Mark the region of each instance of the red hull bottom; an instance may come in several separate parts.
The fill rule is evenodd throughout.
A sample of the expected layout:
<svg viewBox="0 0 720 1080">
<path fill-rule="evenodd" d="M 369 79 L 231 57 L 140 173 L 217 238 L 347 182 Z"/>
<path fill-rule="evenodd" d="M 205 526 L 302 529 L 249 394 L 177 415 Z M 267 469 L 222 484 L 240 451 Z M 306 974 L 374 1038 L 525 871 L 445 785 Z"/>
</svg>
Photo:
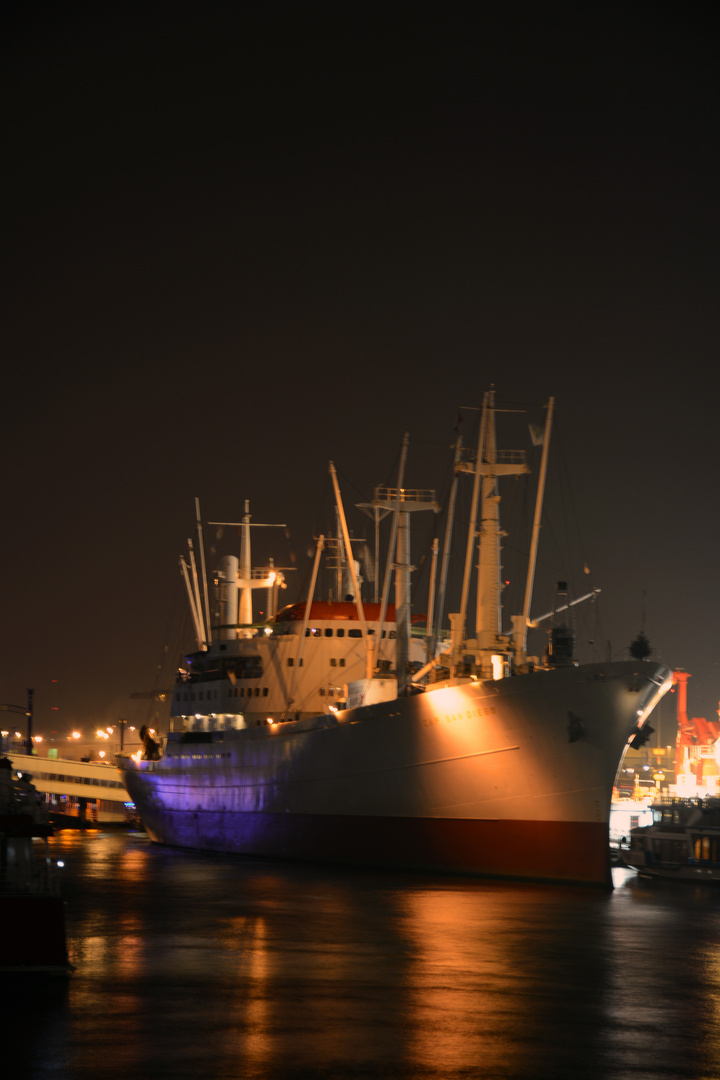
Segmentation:
<svg viewBox="0 0 720 1080">
<path fill-rule="evenodd" d="M 153 812 L 147 814 L 143 822 L 152 840 L 173 846 L 303 861 L 516 879 L 612 886 L 607 825 L 601 823 L 500 820 L 432 819 L 361 816 L 286 815 L 261 813 Z"/>
</svg>

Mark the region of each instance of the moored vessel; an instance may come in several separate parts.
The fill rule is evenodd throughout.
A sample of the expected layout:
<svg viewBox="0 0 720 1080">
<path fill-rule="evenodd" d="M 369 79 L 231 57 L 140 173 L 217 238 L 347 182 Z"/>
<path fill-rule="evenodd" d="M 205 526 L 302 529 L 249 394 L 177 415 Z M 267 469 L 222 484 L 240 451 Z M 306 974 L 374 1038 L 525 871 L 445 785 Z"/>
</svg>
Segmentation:
<svg viewBox="0 0 720 1080">
<path fill-rule="evenodd" d="M 642 875 L 691 882 L 720 882 L 720 798 L 697 799 L 664 797 L 654 802 L 652 806 L 653 820 L 651 824 L 637 827 L 630 830 L 630 847 L 620 852 L 620 862 Z"/>
<path fill-rule="evenodd" d="M 501 622 L 499 479 L 528 472 L 523 452 L 496 449 L 494 391 L 486 393 L 476 452 L 456 446 L 455 473 L 472 477 L 473 489 L 460 611 L 450 616 L 450 636 L 437 632 L 428 613 L 428 638 L 419 651 L 411 633 L 409 524 L 412 511 L 433 505 L 434 493 L 405 488 L 403 454 L 396 488 L 381 491 L 393 515 L 389 563 L 395 563 L 396 601 L 394 611 L 387 602 L 390 575 L 386 573 L 381 602 L 364 606 L 332 465 L 351 593 L 331 604 L 314 601 L 314 585 L 324 538 L 320 537 L 307 601 L 278 611 L 259 631 L 237 613 L 248 601 L 255 580 L 270 588 L 269 578 L 253 578 L 249 563 L 249 518 L 246 512 L 240 561 L 228 562 L 214 577 L 220 584 L 220 605 L 213 629 L 205 582 L 202 535 L 198 527 L 201 573 L 197 574 L 193 554 L 184 572 L 199 647 L 180 671 L 172 702 L 173 727 L 157 760 L 118 758 L 125 784 L 152 839 L 167 844 L 253 855 L 526 879 L 610 885 L 608 823 L 613 782 L 625 748 L 646 738 L 648 717 L 673 680 L 669 668 L 645 659 L 579 665 L 574 659 L 568 597 L 562 584 L 544 657 L 526 652 L 530 612 L 553 403 L 548 408 L 523 610 L 504 633 Z M 469 587 L 474 559 L 478 559 L 474 632 L 467 631 Z"/>
<path fill-rule="evenodd" d="M 0 972 L 66 975 L 73 971 L 68 959 L 66 942 L 64 908 L 57 877 L 48 853 L 48 839 L 54 830 L 40 805 L 37 792 L 25 774 L 16 774 L 9 759 L 0 757 L 0 913 L 5 931 L 0 956 Z"/>
</svg>

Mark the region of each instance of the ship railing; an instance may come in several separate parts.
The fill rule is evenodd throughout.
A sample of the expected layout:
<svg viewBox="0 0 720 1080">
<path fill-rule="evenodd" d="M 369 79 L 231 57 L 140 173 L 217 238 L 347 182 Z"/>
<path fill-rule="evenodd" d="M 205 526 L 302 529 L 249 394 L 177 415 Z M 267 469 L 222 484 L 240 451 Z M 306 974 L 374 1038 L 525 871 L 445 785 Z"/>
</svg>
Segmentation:
<svg viewBox="0 0 720 1080">
<path fill-rule="evenodd" d="M 495 463 L 507 465 L 525 465 L 527 458 L 525 450 L 508 450 L 497 450 L 495 457 Z M 475 463 L 477 456 L 476 448 L 470 446 L 462 447 L 460 458 L 460 462 L 469 463 Z"/>
<path fill-rule="evenodd" d="M 670 807 L 703 808 L 716 808 L 720 807 L 720 796 L 690 797 L 673 796 L 669 795 L 659 795 L 653 799 L 653 805 Z"/>
<path fill-rule="evenodd" d="M 406 502 L 421 503 L 427 502 L 434 503 L 436 499 L 436 493 L 434 489 L 416 489 L 404 488 L 400 489 L 391 487 L 375 487 L 374 501 L 378 503 L 383 502 L 402 503 Z"/>
</svg>

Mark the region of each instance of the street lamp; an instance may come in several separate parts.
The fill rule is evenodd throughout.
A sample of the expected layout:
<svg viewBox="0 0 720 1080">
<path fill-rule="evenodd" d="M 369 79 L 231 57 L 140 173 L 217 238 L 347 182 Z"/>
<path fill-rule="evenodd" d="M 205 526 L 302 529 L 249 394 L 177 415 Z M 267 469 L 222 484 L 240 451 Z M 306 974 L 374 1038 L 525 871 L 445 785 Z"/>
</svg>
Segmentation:
<svg viewBox="0 0 720 1080">
<path fill-rule="evenodd" d="M 9 704 L 0 704 L 0 711 L 5 711 L 15 713 L 24 714 L 27 718 L 27 727 L 26 754 L 31 755 L 33 751 L 32 724 L 33 718 L 33 699 L 34 691 L 28 688 L 27 695 L 27 707 Z M 20 732 L 16 732 L 16 737 L 21 738 Z"/>
</svg>

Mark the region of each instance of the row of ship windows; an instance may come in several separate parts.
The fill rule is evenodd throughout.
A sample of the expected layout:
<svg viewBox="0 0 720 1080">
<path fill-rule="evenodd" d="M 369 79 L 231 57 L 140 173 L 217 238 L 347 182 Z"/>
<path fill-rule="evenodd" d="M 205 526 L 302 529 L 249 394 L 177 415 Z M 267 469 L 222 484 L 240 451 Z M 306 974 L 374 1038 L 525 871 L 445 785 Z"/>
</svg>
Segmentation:
<svg viewBox="0 0 720 1080">
<path fill-rule="evenodd" d="M 216 701 L 225 696 L 217 690 L 198 691 L 198 692 L 185 690 L 176 694 L 175 700 L 185 702 Z M 240 687 L 231 688 L 227 693 L 227 697 L 245 697 L 250 698 L 267 697 L 269 692 L 268 687 Z M 341 657 L 337 663 L 334 657 L 331 661 L 331 666 L 345 666 L 345 661 Z M 292 667 L 292 658 L 288 660 L 288 665 Z M 324 695 L 325 691 L 321 689 L 319 694 Z M 328 694 L 336 691 L 328 690 Z"/>
<path fill-rule="evenodd" d="M 223 696 L 216 691 L 199 691 L 198 693 L 186 691 L 175 695 L 175 702 L 217 701 Z M 268 697 L 269 692 L 267 687 L 237 687 L 229 689 L 227 697 L 241 697 L 251 698 Z M 326 689 L 319 688 L 319 696 L 337 696 L 342 692 L 341 688 L 332 686 Z"/>
<path fill-rule="evenodd" d="M 338 666 L 345 667 L 345 657 L 338 658 L 330 657 L 330 666 Z M 290 667 L 294 666 L 294 657 L 287 657 L 287 666 Z M 303 666 L 303 658 L 299 658 L 298 666 Z"/>
<path fill-rule="evenodd" d="M 305 637 L 330 637 L 335 636 L 339 638 L 346 636 L 346 630 L 343 628 L 327 628 L 323 629 L 315 627 L 306 628 Z M 362 638 L 362 629 L 348 629 L 347 636 L 351 638 Z M 391 639 L 395 639 L 397 631 L 391 630 L 389 633 L 383 629 L 382 636 L 384 639 L 387 635 Z M 372 635 L 376 632 L 372 629 L 367 630 L 368 635 Z"/>
<path fill-rule="evenodd" d="M 37 772 L 33 770 L 33 779 L 55 781 L 93 786 L 99 786 L 111 788 L 123 788 L 124 786 L 121 781 L 109 780 L 100 780 L 96 778 L 68 776 L 63 774 Z"/>
<path fill-rule="evenodd" d="M 176 694 L 175 699 L 177 701 L 191 702 L 200 701 L 216 701 L 225 696 L 216 690 L 198 691 L 186 691 Z M 227 694 L 228 697 L 267 697 L 269 692 L 268 687 L 257 687 L 235 687 L 230 689 Z"/>
<path fill-rule="evenodd" d="M 191 759 L 196 760 L 229 758 L 231 753 L 211 753 L 203 754 L 197 753 L 189 754 L 171 753 L 164 755 L 169 759 L 176 758 L 179 760 L 186 760 Z"/>
</svg>

